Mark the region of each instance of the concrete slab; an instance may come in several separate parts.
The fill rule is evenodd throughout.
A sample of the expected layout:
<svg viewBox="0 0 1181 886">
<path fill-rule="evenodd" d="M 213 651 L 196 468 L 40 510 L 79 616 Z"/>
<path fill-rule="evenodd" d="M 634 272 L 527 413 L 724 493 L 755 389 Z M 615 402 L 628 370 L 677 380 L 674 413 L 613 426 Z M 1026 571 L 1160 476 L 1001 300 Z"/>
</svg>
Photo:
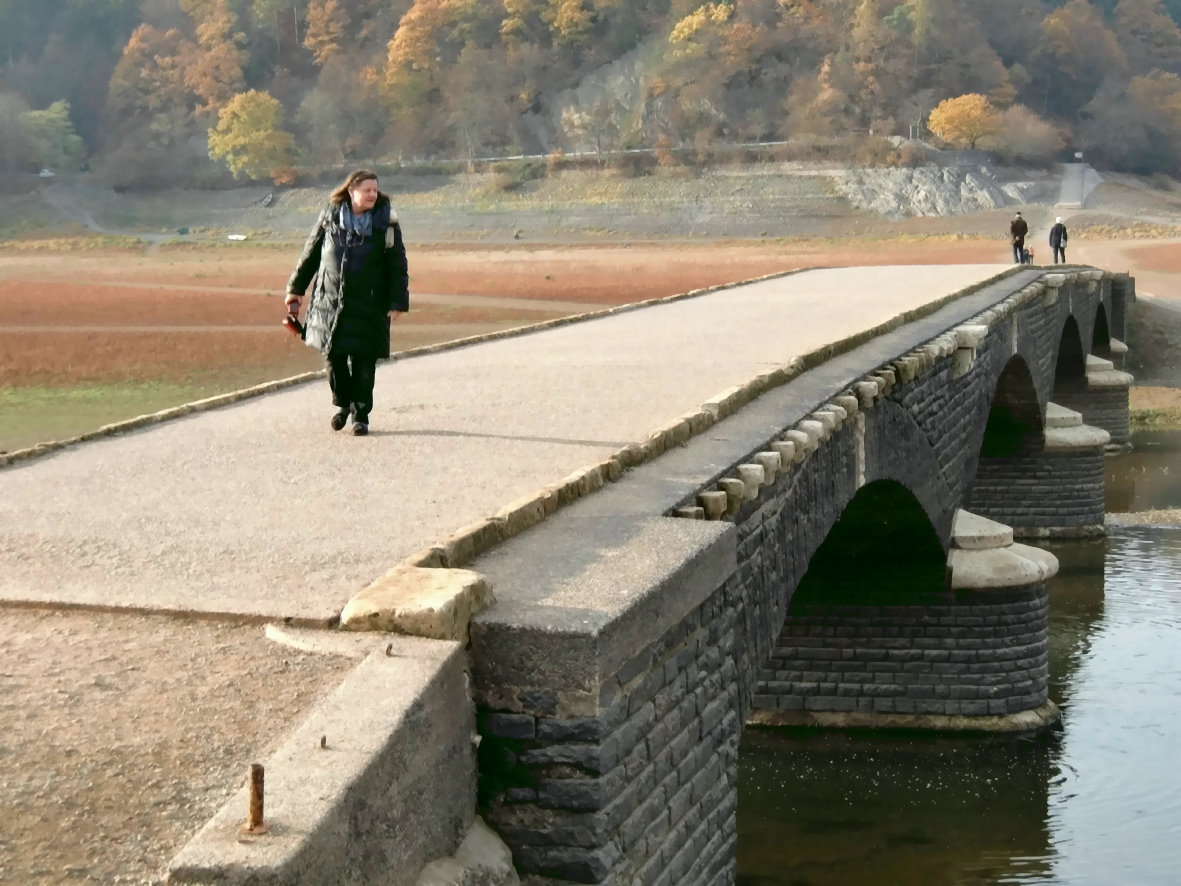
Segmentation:
<svg viewBox="0 0 1181 886">
<path fill-rule="evenodd" d="M 349 598 L 402 559 L 591 462 L 597 462 L 727 390 L 808 352 L 884 323 L 1009 269 L 1006 264 L 814 270 L 538 332 L 385 364 L 380 370 L 369 438 L 333 434 L 326 386 L 318 381 L 117 437 L 94 441 L 0 469 L 0 601 L 224 614 L 314 624 L 332 622 Z"/>
</svg>

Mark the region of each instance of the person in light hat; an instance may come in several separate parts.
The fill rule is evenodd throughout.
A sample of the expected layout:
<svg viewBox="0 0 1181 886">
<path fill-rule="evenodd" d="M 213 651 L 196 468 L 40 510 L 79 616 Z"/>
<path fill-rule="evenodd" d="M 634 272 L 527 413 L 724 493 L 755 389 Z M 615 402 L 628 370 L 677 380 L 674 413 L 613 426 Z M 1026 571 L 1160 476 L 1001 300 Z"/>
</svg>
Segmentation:
<svg viewBox="0 0 1181 886">
<path fill-rule="evenodd" d="M 1052 250 L 1055 264 L 1066 262 L 1065 253 L 1068 237 L 1067 229 L 1061 217 L 1057 217 L 1055 223 L 1050 230 L 1049 235 L 1049 244 Z"/>
</svg>

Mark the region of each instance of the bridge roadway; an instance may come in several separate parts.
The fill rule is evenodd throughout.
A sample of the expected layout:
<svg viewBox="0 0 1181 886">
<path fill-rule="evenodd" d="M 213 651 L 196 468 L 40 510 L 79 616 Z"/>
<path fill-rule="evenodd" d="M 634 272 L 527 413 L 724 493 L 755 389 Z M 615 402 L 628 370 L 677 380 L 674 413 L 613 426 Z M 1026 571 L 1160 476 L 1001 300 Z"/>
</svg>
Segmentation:
<svg viewBox="0 0 1181 886">
<path fill-rule="evenodd" d="M 333 620 L 351 596 L 399 561 L 508 503 L 639 440 L 719 393 L 826 344 L 838 341 L 1003 272 L 1003 264 L 812 270 L 545 330 L 391 362 L 380 368 L 369 438 L 332 433 L 327 386 L 321 380 L 0 467 L 0 601 L 213 614 L 317 623 Z"/>
</svg>

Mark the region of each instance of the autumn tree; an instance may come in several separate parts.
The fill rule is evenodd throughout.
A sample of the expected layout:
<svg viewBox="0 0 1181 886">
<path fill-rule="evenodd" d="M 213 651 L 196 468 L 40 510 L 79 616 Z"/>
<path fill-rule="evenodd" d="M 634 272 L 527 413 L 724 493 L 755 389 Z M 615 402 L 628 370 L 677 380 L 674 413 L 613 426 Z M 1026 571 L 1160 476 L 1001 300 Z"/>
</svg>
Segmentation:
<svg viewBox="0 0 1181 886">
<path fill-rule="evenodd" d="M 190 50 L 185 61 L 185 84 L 201 101 L 196 110 L 199 114 L 219 109 L 244 86 L 244 66 L 248 54 L 240 47 L 246 38 L 238 29 L 237 18 L 228 0 L 179 0 L 181 7 L 193 21 L 198 45 Z"/>
<path fill-rule="evenodd" d="M 855 100 L 863 126 L 877 130 L 893 128 L 893 118 L 898 114 L 898 106 L 913 82 L 914 74 L 913 56 L 905 48 L 905 42 L 898 30 L 887 24 L 883 17 L 879 0 L 859 0 L 849 35 L 849 45 L 853 60 L 853 71 L 857 84 Z"/>
<path fill-rule="evenodd" d="M 30 110 L 26 102 L 16 94 L 8 92 L 0 92 L 0 169 L 9 173 L 16 172 L 35 162 L 22 118 Z"/>
<path fill-rule="evenodd" d="M 586 0 L 549 0 L 548 7 L 542 14 L 542 18 L 550 27 L 554 42 L 558 45 L 576 45 L 585 41 L 591 32 L 592 24 L 592 12 Z"/>
<path fill-rule="evenodd" d="M 464 48 L 456 62 L 448 71 L 440 91 L 455 143 L 464 158 L 470 162 L 483 152 L 493 152 L 508 147 L 513 141 L 513 124 L 521 110 L 511 102 L 509 72 L 504 62 L 504 49 L 483 49 L 470 41 Z"/>
<path fill-rule="evenodd" d="M 192 109 L 189 92 L 186 86 L 182 58 L 190 49 L 177 29 L 163 31 L 146 24 L 136 29 L 130 38 L 108 84 L 107 110 L 108 120 L 113 130 L 120 133 L 135 131 L 141 139 L 144 133 L 151 132 L 151 140 L 166 148 L 181 138 Z"/>
<path fill-rule="evenodd" d="M 282 128 L 282 108 L 278 101 L 265 92 L 251 90 L 233 97 L 219 112 L 217 126 L 208 132 L 209 154 L 211 159 L 224 161 L 235 177 L 259 180 L 269 177 L 278 180 L 291 164 L 294 141 L 292 136 Z"/>
<path fill-rule="evenodd" d="M 400 21 L 397 29 L 389 43 L 387 57 L 389 70 L 395 77 L 397 71 L 406 69 L 433 72 L 455 62 L 466 45 L 473 44 L 488 49 L 497 38 L 503 16 L 487 0 L 414 0 L 413 4 Z"/>
<path fill-rule="evenodd" d="M 347 12 L 339 0 L 310 0 L 308 7 L 306 33 L 303 43 L 306 48 L 311 51 L 316 64 L 322 67 L 328 60 L 342 51 L 350 23 L 347 17 Z"/>
<path fill-rule="evenodd" d="M 1042 25 L 1043 41 L 1034 60 L 1042 76 L 1045 92 L 1044 105 L 1062 114 L 1071 116 L 1092 97 L 1105 77 L 1111 76 L 1122 77 L 1127 69 L 1127 59 L 1114 34 L 1107 25 L 1101 11 L 1086 0 L 1069 0 L 1066 4 L 1047 15 Z"/>
<path fill-rule="evenodd" d="M 380 111 L 382 86 L 377 71 L 369 65 L 358 70 L 343 57 L 335 56 L 326 62 L 316 81 L 316 85 L 301 101 L 296 118 L 301 127 L 300 145 L 313 159 L 323 162 L 341 162 L 349 160 L 373 161 L 391 123 L 384 113 Z"/>
<path fill-rule="evenodd" d="M 1155 69 L 1177 72 L 1181 69 L 1181 29 L 1165 10 L 1161 0 L 1119 0 L 1114 12 L 1113 29 L 1134 73 L 1143 74 Z"/>
<path fill-rule="evenodd" d="M 1015 162 L 1046 163 L 1054 159 L 1066 144 L 1061 132 L 1054 126 L 1023 105 L 1012 105 L 1002 113 L 999 131 L 989 140 L 995 142 L 994 149 L 1004 160 Z"/>
<path fill-rule="evenodd" d="M 929 129 L 941 139 L 952 145 L 974 149 L 980 140 L 999 132 L 1001 128 L 1001 117 L 994 105 L 983 95 L 972 93 L 944 100 L 931 111 L 927 124 Z"/>
<path fill-rule="evenodd" d="M 1079 137 L 1085 149 L 1100 156 L 1113 168 L 1134 173 L 1169 172 L 1178 173 L 1181 169 L 1181 78 L 1171 73 L 1157 71 L 1142 77 L 1134 77 L 1122 86 L 1108 82 L 1082 112 L 1084 123 Z"/>
<path fill-rule="evenodd" d="M 513 47 L 528 43 L 537 45 L 548 43 L 549 27 L 542 17 L 547 8 L 547 0 L 503 0 L 505 15 L 500 26 L 500 34 L 506 45 Z"/>
</svg>

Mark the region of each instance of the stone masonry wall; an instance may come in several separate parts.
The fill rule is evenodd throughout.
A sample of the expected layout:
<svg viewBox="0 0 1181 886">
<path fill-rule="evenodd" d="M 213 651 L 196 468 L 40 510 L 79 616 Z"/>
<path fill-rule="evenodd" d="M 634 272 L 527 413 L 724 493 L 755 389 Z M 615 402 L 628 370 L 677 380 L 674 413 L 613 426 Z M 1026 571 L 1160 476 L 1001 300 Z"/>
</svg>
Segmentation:
<svg viewBox="0 0 1181 886">
<path fill-rule="evenodd" d="M 1105 387 L 1092 385 L 1087 387 L 1073 386 L 1063 391 L 1060 397 L 1056 394 L 1057 399 L 1063 406 L 1081 413 L 1087 423 L 1102 428 L 1110 433 L 1112 445 L 1126 444 L 1130 438 L 1129 387 Z"/>
<path fill-rule="evenodd" d="M 1043 585 L 1016 590 L 955 593 L 942 602 L 923 605 L 853 605 L 808 603 L 792 608 L 769 661 L 760 672 L 754 703 L 760 710 L 961 716 L 1003 715 L 1032 709 L 1046 701 L 1048 669 L 1048 595 Z"/>
<path fill-rule="evenodd" d="M 1104 519 L 1104 453 L 1100 447 L 1087 451 L 1044 451 L 1005 458 L 982 458 L 966 508 L 974 513 L 1010 525 L 1021 535 L 1020 530 L 1103 525 Z"/>
<path fill-rule="evenodd" d="M 1028 401 L 1045 405 L 1053 386 L 1057 349 L 1069 307 L 1093 313 L 1099 294 L 1081 279 L 1062 292 L 1031 284 L 1024 296 L 986 311 L 978 322 L 989 329 L 965 361 L 953 332 L 917 356 L 901 357 L 839 395 L 848 408 L 826 412 L 824 432 L 817 437 L 818 411 L 807 434 L 796 419 L 784 419 L 780 434 L 738 460 L 735 469 L 776 441 L 795 441 L 799 453 L 751 498 L 726 510 L 731 566 L 671 628 L 659 627 L 619 658 L 607 653 L 610 627 L 625 622 L 635 631 L 637 607 L 668 613 L 688 575 L 634 593 L 609 625 L 578 629 L 576 621 L 559 627 L 496 607 L 473 623 L 473 671 L 477 687 L 481 813 L 512 848 L 515 863 L 529 884 L 558 882 L 698 886 L 735 882 L 736 762 L 741 731 L 756 702 L 779 709 L 972 716 L 1012 714 L 1046 701 L 1047 596 L 1044 587 L 956 593 L 920 604 L 791 601 L 813 555 L 862 485 L 886 479 L 910 491 L 946 550 L 953 516 L 978 478 L 979 449 L 998 379 L 1016 352 L 1030 366 Z M 536 676 L 545 654 L 559 657 L 570 686 L 586 687 L 592 701 L 574 717 Z M 552 556 L 561 513 L 540 526 L 528 552 Z M 578 579 L 598 589 L 611 569 L 581 564 Z M 506 555 L 500 568 L 524 585 L 537 583 Z M 717 482 L 728 501 L 734 483 L 723 473 Z M 639 540 L 618 541 L 630 557 Z M 651 549 L 636 556 L 660 559 Z"/>
<path fill-rule="evenodd" d="M 717 592 L 674 629 L 639 653 L 601 686 L 601 713 L 594 718 L 568 719 L 482 710 L 479 715 L 481 804 L 490 823 L 513 848 L 518 871 L 571 882 L 672 886 L 733 883 L 735 861 L 737 757 L 741 725 L 733 652 L 739 615 L 730 587 Z"/>
</svg>

